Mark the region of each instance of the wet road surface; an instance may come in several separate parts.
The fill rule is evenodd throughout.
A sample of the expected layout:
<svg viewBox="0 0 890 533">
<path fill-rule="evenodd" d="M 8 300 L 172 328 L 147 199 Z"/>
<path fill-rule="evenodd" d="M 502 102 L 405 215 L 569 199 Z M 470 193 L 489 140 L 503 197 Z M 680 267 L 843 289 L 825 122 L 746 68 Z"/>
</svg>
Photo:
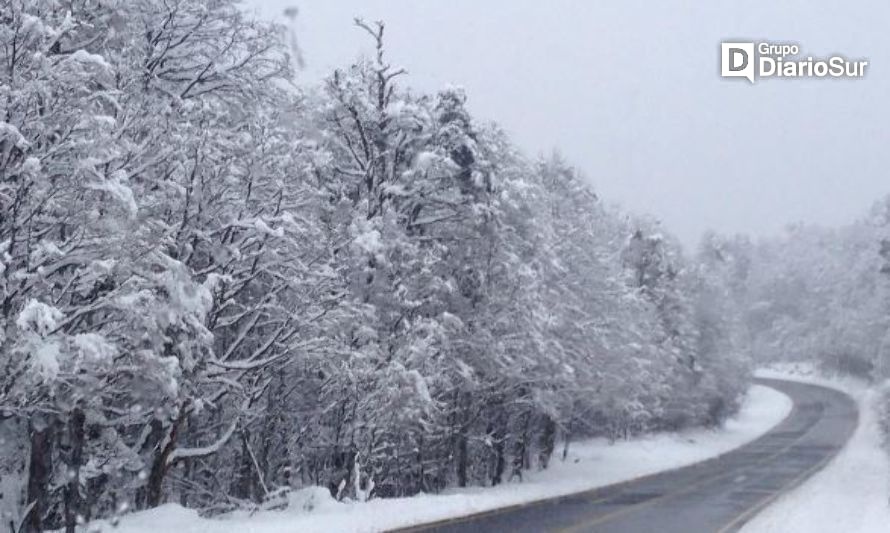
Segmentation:
<svg viewBox="0 0 890 533">
<path fill-rule="evenodd" d="M 498 532 L 609 533 L 727 533 L 736 531 L 752 517 L 784 492 L 796 486 L 820 469 L 842 448 L 856 427 L 858 418 L 857 406 L 850 397 L 838 391 L 818 386 L 778 380 L 758 379 L 757 383 L 774 388 L 788 395 L 794 403 L 792 411 L 784 421 L 756 440 L 716 458 L 689 466 L 590 491 L 437 523 L 399 530 L 443 533 Z"/>
</svg>

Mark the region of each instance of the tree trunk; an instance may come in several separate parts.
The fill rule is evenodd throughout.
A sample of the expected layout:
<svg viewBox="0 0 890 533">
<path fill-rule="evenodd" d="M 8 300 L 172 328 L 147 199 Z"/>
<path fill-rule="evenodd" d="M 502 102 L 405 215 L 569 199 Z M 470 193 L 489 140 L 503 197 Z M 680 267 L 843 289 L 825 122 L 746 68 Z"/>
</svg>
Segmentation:
<svg viewBox="0 0 890 533">
<path fill-rule="evenodd" d="M 468 482 L 467 472 L 468 468 L 468 441 L 465 428 L 461 428 L 457 436 L 456 451 L 456 464 L 458 487 L 466 487 Z"/>
<path fill-rule="evenodd" d="M 172 426 L 165 441 L 161 442 L 154 459 L 147 483 L 145 504 L 147 508 L 152 508 L 160 505 L 163 496 L 162 485 L 166 474 L 169 469 L 168 461 L 176 446 L 179 432 L 186 418 L 188 410 L 188 402 L 181 407 L 176 420 Z"/>
<path fill-rule="evenodd" d="M 556 422 L 549 416 L 545 415 L 543 423 L 543 427 L 538 452 L 538 463 L 541 469 L 545 469 L 549 466 L 549 462 L 555 448 L 556 432 Z"/>
<path fill-rule="evenodd" d="M 521 482 L 523 478 L 522 474 L 524 469 L 528 468 L 529 458 L 529 432 L 530 414 L 519 415 L 523 421 L 521 424 L 522 430 L 518 432 L 513 442 L 512 449 L 510 480 L 518 478 Z"/>
<path fill-rule="evenodd" d="M 503 482 L 503 476 L 506 468 L 505 447 L 505 435 L 506 433 L 505 422 L 498 421 L 495 428 L 492 445 L 495 456 L 494 470 L 491 477 L 491 483 L 493 487 Z"/>
<path fill-rule="evenodd" d="M 252 483 L 253 485 L 253 466 L 251 463 L 250 453 L 248 449 L 248 441 L 249 437 L 246 431 L 241 432 L 241 446 L 239 464 L 234 482 L 232 488 L 233 495 L 239 498 L 247 500 L 253 498 Z"/>
<path fill-rule="evenodd" d="M 465 420 L 468 416 L 466 402 L 461 400 L 466 396 L 461 394 L 460 390 L 455 390 L 454 397 L 454 409 L 451 420 L 453 444 L 453 452 L 457 481 L 459 487 L 466 487 L 468 482 L 468 443 L 467 432 L 469 428 Z"/>
<path fill-rule="evenodd" d="M 28 533 L 38 533 L 44 530 L 42 520 L 48 508 L 48 487 L 52 472 L 52 445 L 54 437 L 54 420 L 32 420 L 30 427 L 30 447 L 29 470 L 27 492 L 27 504 L 32 506 L 28 516 L 23 525 L 24 531 Z"/>
<path fill-rule="evenodd" d="M 78 522 L 78 517 L 82 512 L 82 503 L 80 491 L 80 468 L 83 462 L 84 432 L 85 416 L 81 408 L 76 408 L 71 414 L 68 424 L 68 452 L 67 471 L 68 481 L 64 490 L 65 533 L 74 533 Z"/>
<path fill-rule="evenodd" d="M 567 458 L 569 447 L 571 441 L 573 424 L 573 420 L 574 419 L 570 418 L 568 424 L 564 433 L 564 442 L 562 454 L 562 459 L 564 462 Z"/>
</svg>

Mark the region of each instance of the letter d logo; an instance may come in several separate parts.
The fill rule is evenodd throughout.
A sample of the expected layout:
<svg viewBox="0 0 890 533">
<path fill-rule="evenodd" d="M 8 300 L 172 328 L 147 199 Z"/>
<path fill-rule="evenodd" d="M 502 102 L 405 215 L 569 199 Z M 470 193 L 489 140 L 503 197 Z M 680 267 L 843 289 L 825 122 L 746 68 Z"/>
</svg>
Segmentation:
<svg viewBox="0 0 890 533">
<path fill-rule="evenodd" d="M 744 77 L 754 84 L 754 43 L 729 43 L 725 42 L 721 44 L 721 77 Z"/>
</svg>

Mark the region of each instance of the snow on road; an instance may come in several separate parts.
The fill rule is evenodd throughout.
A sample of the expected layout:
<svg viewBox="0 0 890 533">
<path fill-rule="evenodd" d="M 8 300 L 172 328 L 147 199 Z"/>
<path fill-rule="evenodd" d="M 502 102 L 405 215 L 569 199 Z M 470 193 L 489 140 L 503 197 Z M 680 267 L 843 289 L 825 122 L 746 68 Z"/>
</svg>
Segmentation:
<svg viewBox="0 0 890 533">
<path fill-rule="evenodd" d="M 806 366 L 798 366 L 757 373 L 763 377 L 773 377 L 819 384 L 845 391 L 857 400 L 860 411 L 860 425 L 846 446 L 826 468 L 764 510 L 742 529 L 742 533 L 885 533 L 890 530 L 890 460 L 881 445 L 881 432 L 875 403 L 879 396 L 878 390 L 852 380 L 831 380 L 820 378 Z"/>
<path fill-rule="evenodd" d="M 546 471 L 526 473 L 525 480 L 490 488 L 479 487 L 453 490 L 437 495 L 420 495 L 409 498 L 379 499 L 361 503 L 344 503 L 333 501 L 326 489 L 315 487 L 292 494 L 289 508 L 284 511 L 266 511 L 250 515 L 238 514 L 222 519 L 202 519 L 194 512 L 172 504 L 123 517 L 114 531 L 118 533 L 155 533 L 159 531 L 176 531 L 180 533 L 276 533 L 285 531 L 316 532 L 373 532 L 464 515 L 600 487 L 660 471 L 681 467 L 725 453 L 762 435 L 788 415 L 793 404 L 787 396 L 771 388 L 755 385 L 750 390 L 739 414 L 718 430 L 699 429 L 670 434 L 660 434 L 612 444 L 601 438 L 572 444 L 567 461 L 554 460 Z M 99 523 L 100 531 L 110 531 L 110 526 Z"/>
</svg>

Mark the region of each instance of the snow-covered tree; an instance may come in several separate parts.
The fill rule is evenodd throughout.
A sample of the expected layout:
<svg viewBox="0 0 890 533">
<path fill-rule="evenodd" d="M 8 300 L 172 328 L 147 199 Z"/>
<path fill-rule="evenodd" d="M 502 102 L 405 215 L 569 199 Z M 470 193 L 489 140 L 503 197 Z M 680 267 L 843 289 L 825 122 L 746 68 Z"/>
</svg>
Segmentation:
<svg viewBox="0 0 890 533">
<path fill-rule="evenodd" d="M 736 305 L 757 293 L 758 274 L 739 278 L 750 267 L 716 240 L 704 248 L 699 268 L 656 223 L 633 219 L 602 203 L 582 176 L 559 157 L 526 160 L 497 126 L 474 121 L 463 89 L 447 88 L 434 95 L 416 94 L 398 84 L 404 71 L 390 64 L 382 23 L 355 22 L 375 46 L 372 57 L 333 72 L 318 89 L 292 84 L 285 32 L 242 13 L 236 0 L 0 1 L 0 309 L 0 436 L 17 454 L 0 462 L 4 503 L 27 531 L 74 527 L 85 520 L 174 501 L 210 512 L 275 503 L 282 492 L 310 484 L 327 486 L 337 498 L 362 499 L 442 490 L 452 485 L 497 484 L 549 463 L 558 443 L 583 435 L 623 436 L 677 425 L 715 422 L 735 405 L 742 371 L 728 360 L 740 320 Z M 850 345 L 867 336 L 862 328 L 840 338 Z M 745 324 L 759 324 L 752 310 Z"/>
</svg>

